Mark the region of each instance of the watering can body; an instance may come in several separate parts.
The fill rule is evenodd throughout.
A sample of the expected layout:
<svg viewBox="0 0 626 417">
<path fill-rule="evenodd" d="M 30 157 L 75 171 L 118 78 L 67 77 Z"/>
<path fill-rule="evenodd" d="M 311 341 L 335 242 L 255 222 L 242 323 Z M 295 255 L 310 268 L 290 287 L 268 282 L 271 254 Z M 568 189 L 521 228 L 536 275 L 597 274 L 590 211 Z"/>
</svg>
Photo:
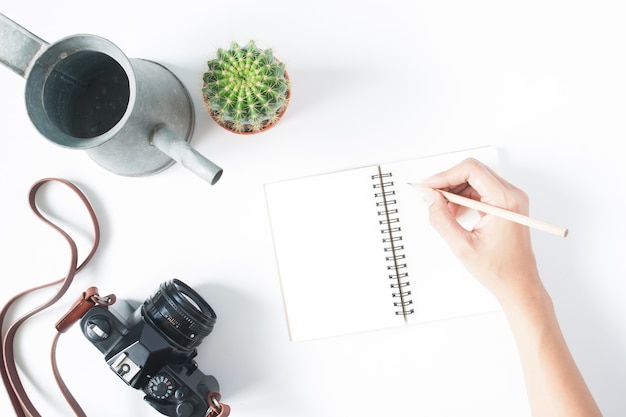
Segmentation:
<svg viewBox="0 0 626 417">
<path fill-rule="evenodd" d="M 221 176 L 223 170 L 189 146 L 195 124 L 193 106 L 187 90 L 174 74 L 158 63 L 142 59 L 130 59 L 116 46 L 106 39 L 92 35 L 74 35 L 49 44 L 0 14 L 0 32 L 3 36 L 0 47 L 0 61 L 26 79 L 25 98 L 28 114 L 36 129 L 50 141 L 67 148 L 83 150 L 98 164 L 116 174 L 128 176 L 150 175 L 162 171 L 177 161 L 213 185 Z"/>
</svg>

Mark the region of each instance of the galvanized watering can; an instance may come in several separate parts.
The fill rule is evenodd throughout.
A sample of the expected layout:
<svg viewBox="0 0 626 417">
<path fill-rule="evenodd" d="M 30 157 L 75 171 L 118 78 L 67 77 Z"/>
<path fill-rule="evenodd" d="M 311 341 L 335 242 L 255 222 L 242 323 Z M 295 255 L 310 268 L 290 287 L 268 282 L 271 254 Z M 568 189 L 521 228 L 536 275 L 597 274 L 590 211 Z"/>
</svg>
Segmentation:
<svg viewBox="0 0 626 417">
<path fill-rule="evenodd" d="M 28 114 L 37 130 L 50 141 L 67 148 L 84 150 L 98 164 L 116 174 L 128 176 L 143 176 L 159 172 L 178 162 L 213 185 L 221 177 L 222 169 L 196 151 L 189 145 L 195 122 L 193 107 L 187 90 L 177 77 L 161 64 L 142 59 L 130 59 L 110 41 L 93 35 L 74 35 L 49 44 L 0 13 L 0 61 L 15 72 L 26 79 L 25 98 Z"/>
</svg>

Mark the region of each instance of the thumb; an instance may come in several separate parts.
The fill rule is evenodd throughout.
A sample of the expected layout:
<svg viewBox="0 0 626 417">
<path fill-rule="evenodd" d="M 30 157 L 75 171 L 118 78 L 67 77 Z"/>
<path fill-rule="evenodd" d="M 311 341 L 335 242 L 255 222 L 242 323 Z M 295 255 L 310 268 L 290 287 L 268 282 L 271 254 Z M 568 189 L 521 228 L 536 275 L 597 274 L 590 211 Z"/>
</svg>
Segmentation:
<svg viewBox="0 0 626 417">
<path fill-rule="evenodd" d="M 429 219 L 432 226 L 442 237 L 455 253 L 463 244 L 466 238 L 467 230 L 462 227 L 456 219 L 455 213 L 448 207 L 448 202 L 442 194 L 431 189 L 424 190 L 424 200 L 428 206 L 429 214 Z"/>
</svg>

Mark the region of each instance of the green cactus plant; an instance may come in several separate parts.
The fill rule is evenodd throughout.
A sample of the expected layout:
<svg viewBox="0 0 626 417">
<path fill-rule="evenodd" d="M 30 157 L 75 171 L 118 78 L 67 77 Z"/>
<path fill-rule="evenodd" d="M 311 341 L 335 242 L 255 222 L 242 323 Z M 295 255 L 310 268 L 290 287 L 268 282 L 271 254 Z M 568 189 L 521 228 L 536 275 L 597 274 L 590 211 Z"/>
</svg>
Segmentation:
<svg viewBox="0 0 626 417">
<path fill-rule="evenodd" d="M 208 61 L 208 69 L 203 75 L 203 97 L 206 109 L 216 122 L 227 129 L 239 133 L 256 133 L 273 126 L 283 115 L 289 103 L 290 95 L 290 81 L 285 70 L 285 65 L 274 57 L 271 49 L 260 50 L 252 40 L 243 49 L 234 41 L 228 50 L 218 49 L 216 58 Z"/>
</svg>

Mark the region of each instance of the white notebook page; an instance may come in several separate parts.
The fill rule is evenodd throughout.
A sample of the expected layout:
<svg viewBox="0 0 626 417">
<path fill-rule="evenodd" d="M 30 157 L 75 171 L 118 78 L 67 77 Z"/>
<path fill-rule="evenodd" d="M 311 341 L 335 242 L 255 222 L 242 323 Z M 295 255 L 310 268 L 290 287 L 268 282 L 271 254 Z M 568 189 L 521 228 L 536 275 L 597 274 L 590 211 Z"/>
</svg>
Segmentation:
<svg viewBox="0 0 626 417">
<path fill-rule="evenodd" d="M 381 235 L 376 208 L 374 202 L 371 176 L 378 173 L 377 166 L 357 169 L 267 185 L 266 191 L 285 306 L 292 340 L 302 340 L 362 331 L 404 324 L 403 317 L 395 315 L 388 282 L 385 277 L 388 273 L 381 244 Z"/>
</svg>

